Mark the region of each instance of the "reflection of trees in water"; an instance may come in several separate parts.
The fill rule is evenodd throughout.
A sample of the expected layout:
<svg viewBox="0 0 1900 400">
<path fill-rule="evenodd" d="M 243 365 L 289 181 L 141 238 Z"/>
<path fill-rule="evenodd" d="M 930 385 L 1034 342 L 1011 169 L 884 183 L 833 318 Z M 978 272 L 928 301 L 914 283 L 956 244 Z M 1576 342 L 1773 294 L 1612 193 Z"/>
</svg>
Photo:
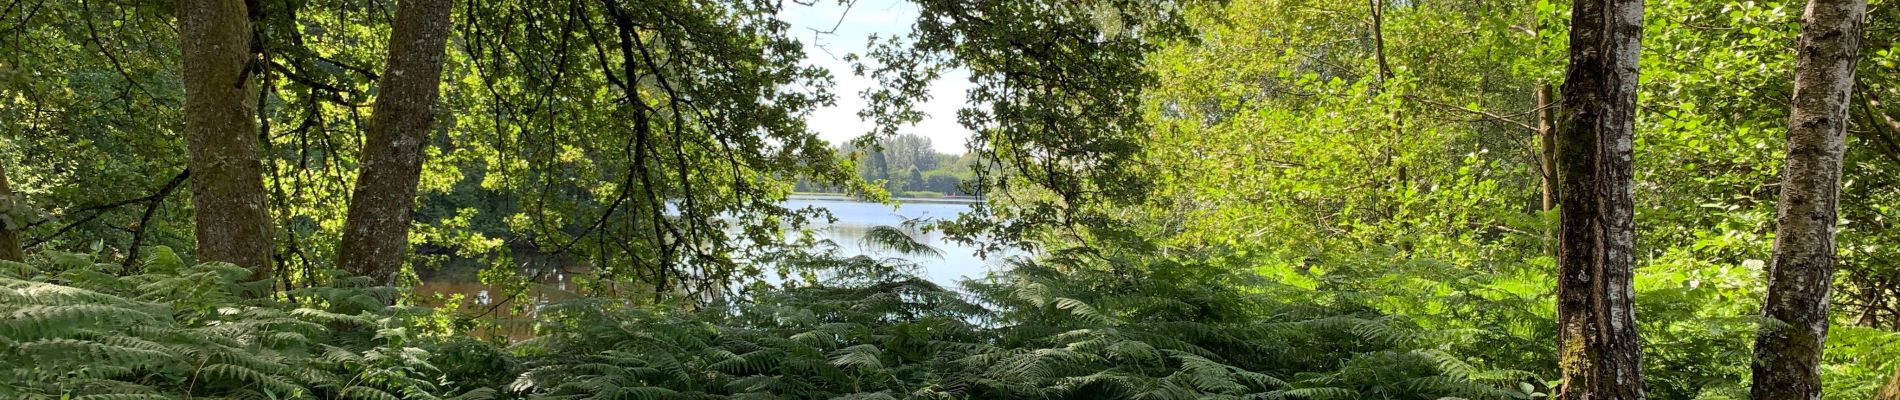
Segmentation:
<svg viewBox="0 0 1900 400">
<path fill-rule="evenodd" d="M 481 270 L 500 261 L 493 258 L 461 256 L 449 250 L 418 247 L 417 254 L 429 260 L 418 262 L 417 273 L 422 283 L 416 290 L 423 302 L 433 306 L 446 306 L 455 294 L 461 296 L 456 305 L 467 318 L 477 319 L 493 327 L 479 329 L 478 334 L 521 339 L 531 336 L 535 313 L 542 305 L 574 297 L 572 279 L 591 276 L 593 267 L 588 261 L 562 254 L 548 254 L 523 241 L 510 241 L 508 248 L 514 268 L 514 280 L 521 285 L 484 284 L 480 280 Z M 793 208 L 807 205 L 830 209 L 841 218 L 836 224 L 810 226 L 812 238 L 829 242 L 839 257 L 864 255 L 875 259 L 902 258 L 915 265 L 916 271 L 946 286 L 956 285 L 952 278 L 961 275 L 977 277 L 1002 265 L 1000 259 L 981 259 L 974 256 L 973 249 L 944 239 L 940 233 L 904 229 L 915 241 L 941 250 L 942 256 L 914 256 L 868 244 L 862 239 L 879 226 L 900 226 L 908 217 L 951 218 L 968 202 L 947 201 L 913 203 L 909 201 L 894 211 L 890 205 L 832 200 L 794 200 Z M 629 298 L 650 297 L 651 288 L 632 288 L 617 284 L 610 291 Z M 828 249 L 816 247 L 807 250 L 823 252 Z M 758 265 L 762 268 L 775 268 L 769 265 Z M 776 274 L 767 272 L 768 279 Z"/>
<path fill-rule="evenodd" d="M 877 226 L 856 224 L 837 224 L 819 229 L 822 237 L 831 240 L 839 246 L 841 250 L 848 254 L 879 255 L 893 256 L 900 255 L 895 252 L 881 250 L 874 246 L 867 246 L 863 238 Z M 912 239 L 926 245 L 938 246 L 938 239 L 935 234 L 918 232 L 910 230 L 909 234 Z"/>
<path fill-rule="evenodd" d="M 565 283 L 566 277 L 585 274 L 593 267 L 583 260 L 579 260 L 571 254 L 548 254 L 531 243 L 524 241 L 511 241 L 508 245 L 510 258 L 522 277 L 542 277 L 536 281 L 550 284 Z M 435 261 L 421 263 L 416 268 L 417 277 L 424 283 L 463 282 L 479 282 L 479 272 L 499 260 L 488 256 L 459 254 L 450 249 L 432 249 L 426 246 L 418 246 L 416 254 Z"/>
<path fill-rule="evenodd" d="M 453 306 L 462 311 L 462 317 L 480 321 L 473 333 L 479 336 L 498 336 L 516 340 L 532 337 L 532 326 L 539 309 L 550 303 L 579 297 L 570 291 L 573 278 L 590 274 L 594 266 L 569 254 L 547 254 L 531 244 L 516 242 L 508 245 L 514 270 L 513 284 L 482 283 L 481 271 L 499 260 L 482 257 L 469 257 L 450 254 L 438 257 L 431 265 L 418 265 L 416 272 L 422 283 L 414 290 L 424 304 L 439 308 Z"/>
</svg>

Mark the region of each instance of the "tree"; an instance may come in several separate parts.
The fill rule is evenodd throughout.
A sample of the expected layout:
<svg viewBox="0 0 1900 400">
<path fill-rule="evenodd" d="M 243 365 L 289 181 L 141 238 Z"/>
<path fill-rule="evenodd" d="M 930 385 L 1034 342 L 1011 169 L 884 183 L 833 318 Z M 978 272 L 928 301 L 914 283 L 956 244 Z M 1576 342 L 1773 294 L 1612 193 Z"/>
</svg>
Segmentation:
<svg viewBox="0 0 1900 400">
<path fill-rule="evenodd" d="M 1578 0 L 1573 3 L 1569 58 L 1556 134 L 1560 213 L 1557 291 L 1558 295 L 1559 363 L 1562 381 L 1558 399 L 1644 399 L 1645 391 L 1641 367 L 1641 351 L 1633 310 L 1633 244 L 1632 155 L 1642 19 L 1642 0 Z"/>
<path fill-rule="evenodd" d="M 185 95 L 185 130 L 190 168 L 197 255 L 201 260 L 226 262 L 252 269 L 252 280 L 270 279 L 272 250 L 271 223 L 266 208 L 255 104 L 256 86 L 251 77 L 258 64 L 252 54 L 252 32 L 248 7 L 244 0 L 180 0 L 177 7 L 178 28 Z"/>
<path fill-rule="evenodd" d="M 24 202 L 16 200 L 9 184 L 4 164 L 0 162 L 0 207 L 7 207 L 0 210 L 0 217 L 7 217 L 7 220 L 0 220 L 0 260 L 19 261 L 24 261 L 20 238 L 20 228 L 11 225 L 18 224 L 24 225 L 26 221 L 16 219 L 13 208 L 23 208 Z"/>
<path fill-rule="evenodd" d="M 1822 385 L 1819 368 L 1829 321 L 1828 312 L 1836 260 L 1835 247 L 1837 212 L 1849 107 L 1863 19 L 1867 6 L 1865 0 L 1812 0 L 1807 7 L 1798 43 L 1791 115 L 1787 135 L 1787 152 L 1780 189 L 1774 250 L 1768 274 L 1769 286 L 1762 316 L 1779 322 L 1766 325 L 1757 334 L 1753 364 L 1753 399 L 1820 399 Z"/>
<path fill-rule="evenodd" d="M 913 134 L 902 134 L 893 138 L 887 143 L 882 145 L 892 168 L 901 170 L 907 168 L 915 168 L 921 170 L 928 170 L 936 168 L 937 154 L 932 146 L 932 142 L 929 138 Z"/>
<path fill-rule="evenodd" d="M 1897 367 L 1891 377 L 1889 382 L 1883 386 L 1876 396 L 1874 400 L 1900 400 L 1900 367 Z"/>
<path fill-rule="evenodd" d="M 338 266 L 354 274 L 375 277 L 379 282 L 392 283 L 395 272 L 399 271 L 408 248 L 408 237 L 423 160 L 426 137 L 434 122 L 434 109 L 441 83 L 442 67 L 452 8 L 447 0 L 405 0 L 398 3 L 386 64 L 362 156 L 363 163 L 356 182 L 341 243 L 338 249 Z"/>
<path fill-rule="evenodd" d="M 906 185 L 908 190 L 920 191 L 923 190 L 928 190 L 922 173 L 917 167 L 913 166 L 908 169 Z"/>
<path fill-rule="evenodd" d="M 1555 113 L 1552 104 L 1552 90 L 1548 84 L 1538 84 L 1535 94 L 1536 102 L 1538 106 L 1536 132 L 1538 137 L 1536 162 L 1541 193 L 1538 211 L 1548 213 L 1557 208 L 1557 174 L 1555 162 L 1556 150 L 1554 137 L 1555 129 Z M 1555 255 L 1556 232 L 1546 225 L 1542 235 L 1546 243 L 1543 247 L 1545 254 Z"/>
</svg>

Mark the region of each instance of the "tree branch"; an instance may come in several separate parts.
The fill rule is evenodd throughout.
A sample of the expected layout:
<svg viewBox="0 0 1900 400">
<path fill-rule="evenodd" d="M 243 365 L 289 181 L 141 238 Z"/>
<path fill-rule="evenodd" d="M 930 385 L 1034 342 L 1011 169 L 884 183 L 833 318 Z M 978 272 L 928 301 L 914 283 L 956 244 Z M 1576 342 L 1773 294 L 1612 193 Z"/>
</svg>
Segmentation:
<svg viewBox="0 0 1900 400">
<path fill-rule="evenodd" d="M 1537 128 L 1528 124 L 1511 118 L 1513 116 L 1497 114 L 1489 111 L 1473 109 L 1441 102 L 1420 96 L 1412 95 L 1404 95 L 1405 98 L 1417 101 L 1443 109 L 1448 110 L 1462 112 L 1483 117 L 1481 120 L 1490 120 L 1507 123 L 1531 132 L 1540 132 Z M 1539 107 L 1516 115 L 1525 115 L 1539 111 L 1546 107 Z"/>
<path fill-rule="evenodd" d="M 145 233 L 156 212 L 162 205 L 165 199 L 179 187 L 189 176 L 191 170 L 185 169 L 176 175 L 150 197 L 145 209 L 137 223 L 130 228 L 132 239 L 128 247 L 128 255 L 123 261 L 124 271 L 133 271 L 140 259 L 141 246 L 145 238 Z"/>
<path fill-rule="evenodd" d="M 90 215 L 62 226 L 53 233 L 28 242 L 24 247 L 31 248 L 69 232 L 77 227 L 100 217 L 113 209 L 133 204 L 155 202 L 170 194 L 187 177 L 189 170 L 182 171 L 164 186 L 147 196 L 81 208 L 67 213 L 68 215 L 82 213 L 93 212 Z"/>
</svg>

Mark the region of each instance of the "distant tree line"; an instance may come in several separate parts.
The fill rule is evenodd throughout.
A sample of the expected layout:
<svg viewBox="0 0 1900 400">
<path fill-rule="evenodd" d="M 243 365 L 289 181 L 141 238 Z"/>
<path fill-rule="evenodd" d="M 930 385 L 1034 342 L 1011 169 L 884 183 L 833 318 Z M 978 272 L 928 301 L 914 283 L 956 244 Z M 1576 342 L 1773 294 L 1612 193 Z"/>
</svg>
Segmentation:
<svg viewBox="0 0 1900 400">
<path fill-rule="evenodd" d="M 905 197 L 973 196 L 962 184 L 974 178 L 973 167 L 977 158 L 973 153 L 966 152 L 960 155 L 937 152 L 930 138 L 906 133 L 872 145 L 849 141 L 833 147 L 838 158 L 854 160 L 856 175 L 865 181 L 880 185 L 891 195 Z M 814 183 L 808 179 L 800 179 L 795 186 L 795 191 L 803 193 L 845 193 L 846 189 L 837 186 Z"/>
</svg>

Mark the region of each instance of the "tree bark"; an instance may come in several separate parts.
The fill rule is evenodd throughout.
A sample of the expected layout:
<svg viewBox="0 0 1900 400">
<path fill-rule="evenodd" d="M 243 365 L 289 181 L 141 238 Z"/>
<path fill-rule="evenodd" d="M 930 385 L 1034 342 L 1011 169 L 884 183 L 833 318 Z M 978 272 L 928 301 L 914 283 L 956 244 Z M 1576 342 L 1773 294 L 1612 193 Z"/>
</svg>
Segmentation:
<svg viewBox="0 0 1900 400">
<path fill-rule="evenodd" d="M 252 31 L 245 0 L 178 0 L 177 8 L 185 94 L 185 135 L 188 145 L 189 167 L 195 176 L 190 180 L 198 257 L 202 261 L 222 261 L 252 269 L 252 281 L 269 281 L 271 274 L 272 239 L 264 192 L 255 106 L 256 86 L 250 75 L 256 65 L 251 46 Z"/>
<path fill-rule="evenodd" d="M 1808 3 L 1798 44 L 1787 154 L 1784 163 L 1773 256 L 1768 273 L 1769 286 L 1762 316 L 1777 321 L 1759 330 L 1754 352 L 1752 398 L 1759 400 L 1821 399 L 1820 361 L 1829 324 L 1828 311 L 1835 268 L 1835 239 L 1838 201 L 1850 97 L 1867 0 L 1813 0 Z"/>
<path fill-rule="evenodd" d="M 1385 0 L 1371 0 L 1371 11 L 1373 40 L 1375 47 L 1375 59 L 1378 69 L 1381 84 L 1394 76 L 1386 57 L 1385 44 L 1383 38 L 1383 19 Z"/>
<path fill-rule="evenodd" d="M 1537 122 L 1538 146 L 1534 151 L 1537 157 L 1541 187 L 1541 201 L 1539 211 L 1549 213 L 1557 208 L 1557 183 L 1555 127 L 1556 119 L 1552 95 L 1553 90 L 1549 84 L 1540 83 L 1535 92 Z M 1547 226 L 1543 230 L 1543 254 L 1553 257 L 1557 256 L 1557 229 Z"/>
<path fill-rule="evenodd" d="M 438 98 L 446 39 L 449 31 L 451 7 L 448 0 L 404 0 L 398 3 L 386 63 L 362 155 L 363 162 L 348 211 L 344 234 L 338 252 L 338 266 L 352 273 L 372 277 L 385 284 L 393 284 L 408 250 L 408 237 L 427 136 L 434 122 L 434 104 Z"/>
<path fill-rule="evenodd" d="M 0 226 L 0 260 L 23 262 L 24 256 L 20 238 L 20 231 Z M 11 198 L 14 194 L 10 186 L 3 162 L 0 162 L 0 202 Z M 28 223 L 28 221 L 15 221 L 15 223 L 22 224 Z"/>
<path fill-rule="evenodd" d="M 1874 400 L 1900 400 L 1900 367 L 1896 367 L 1888 383 L 1879 391 Z"/>
<path fill-rule="evenodd" d="M 1640 345 L 1633 309 L 1633 247 L 1632 154 L 1642 19 L 1642 0 L 1576 0 L 1573 8 L 1568 65 L 1556 135 L 1560 211 L 1559 244 L 1558 312 L 1561 383 L 1558 398 L 1569 400 L 1644 400 Z"/>
<path fill-rule="evenodd" d="M 1375 91 L 1383 92 L 1388 81 L 1394 78 L 1395 74 L 1388 61 L 1383 33 L 1383 21 L 1386 0 L 1371 0 L 1370 7 L 1375 60 L 1378 68 L 1378 78 Z M 1409 182 L 1408 169 L 1399 162 L 1398 157 L 1403 145 L 1404 125 L 1402 107 L 1394 107 L 1388 112 L 1388 126 L 1390 130 L 1390 147 L 1384 151 L 1384 161 L 1387 167 L 1393 167 L 1395 171 L 1395 183 L 1400 188 L 1407 187 Z M 1405 98 L 1401 96 L 1397 99 L 1402 102 Z M 1388 211 L 1389 215 L 1397 211 Z"/>
<path fill-rule="evenodd" d="M 1556 209 L 1557 203 L 1556 189 L 1557 189 L 1555 162 L 1555 108 L 1551 98 L 1553 89 L 1547 84 L 1540 84 L 1535 92 L 1537 111 L 1537 132 L 1539 136 L 1537 152 L 1542 193 L 1540 211 L 1547 212 Z"/>
</svg>

